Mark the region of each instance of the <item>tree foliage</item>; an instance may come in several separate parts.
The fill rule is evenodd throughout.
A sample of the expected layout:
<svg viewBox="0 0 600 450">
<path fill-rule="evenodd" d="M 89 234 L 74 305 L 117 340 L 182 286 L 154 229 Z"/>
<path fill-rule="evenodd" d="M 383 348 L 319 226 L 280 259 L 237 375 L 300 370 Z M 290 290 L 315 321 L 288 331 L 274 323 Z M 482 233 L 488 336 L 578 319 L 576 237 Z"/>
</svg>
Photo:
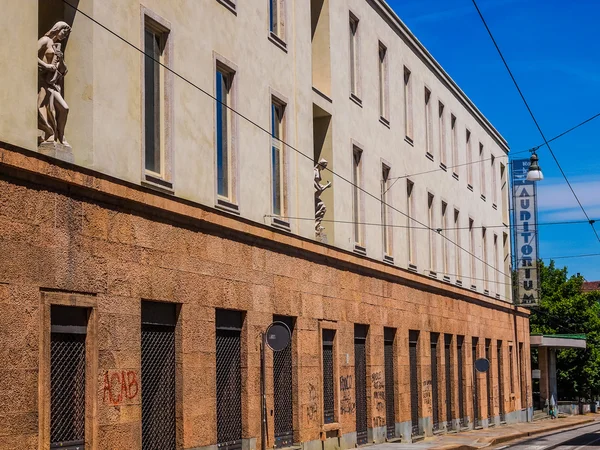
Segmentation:
<svg viewBox="0 0 600 450">
<path fill-rule="evenodd" d="M 548 266 L 540 261 L 539 265 L 540 275 L 540 306 L 536 309 L 532 309 L 530 324 L 532 333 L 553 334 L 586 334 L 587 342 L 587 349 L 564 349 L 557 352 L 557 381 L 559 398 L 573 399 L 577 397 L 591 398 L 600 394 L 600 292 L 582 293 L 582 287 L 584 280 L 581 276 L 568 276 L 566 267 L 559 269 L 552 260 Z"/>
</svg>

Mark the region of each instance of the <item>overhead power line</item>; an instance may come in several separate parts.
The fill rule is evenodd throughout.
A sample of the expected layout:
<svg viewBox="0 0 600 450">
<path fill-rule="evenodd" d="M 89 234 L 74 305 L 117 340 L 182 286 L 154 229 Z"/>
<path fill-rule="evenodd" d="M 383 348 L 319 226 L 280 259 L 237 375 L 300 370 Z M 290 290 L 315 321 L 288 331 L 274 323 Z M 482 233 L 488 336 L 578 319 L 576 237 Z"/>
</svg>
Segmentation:
<svg viewBox="0 0 600 450">
<path fill-rule="evenodd" d="M 279 138 L 272 136 L 271 132 L 245 115 L 219 100 L 207 91 L 180 74 L 145 52 L 134 44 L 78 8 L 67 1 L 63 0 L 64 3 L 129 46 L 168 71 L 178 78 L 209 97 L 219 104 L 246 121 L 297 153 L 309 160 L 314 164 L 313 157 L 306 154 Z M 411 217 L 406 213 L 388 204 L 375 195 L 358 186 L 343 176 L 327 168 L 328 172 L 351 185 L 367 195 L 377 200 L 390 209 L 397 212 L 418 224 L 428 228 L 431 232 L 435 232 L 434 228 L 429 227 L 418 220 Z M 499 269 L 491 265 L 476 255 L 453 241 L 446 236 L 441 235 L 444 239 L 485 265 L 505 276 L 511 276 L 506 274 Z"/>
<path fill-rule="evenodd" d="M 594 222 L 588 215 L 573 188 L 559 162 L 553 151 L 540 126 L 514 76 L 487 23 L 478 6 L 476 0 L 472 0 L 473 3 L 501 59 L 511 78 L 518 92 L 530 115 L 542 138 L 551 155 L 556 163 L 558 168 L 570 189 L 578 204 L 588 221 L 597 239 L 600 243 L 600 237 L 594 226 Z"/>
</svg>

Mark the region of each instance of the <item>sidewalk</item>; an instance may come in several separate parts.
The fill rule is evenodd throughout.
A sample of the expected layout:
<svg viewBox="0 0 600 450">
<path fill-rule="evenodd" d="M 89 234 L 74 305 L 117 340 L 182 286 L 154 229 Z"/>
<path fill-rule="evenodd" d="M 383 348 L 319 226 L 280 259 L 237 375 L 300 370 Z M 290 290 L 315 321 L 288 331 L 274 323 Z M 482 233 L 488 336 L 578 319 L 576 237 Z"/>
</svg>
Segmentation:
<svg viewBox="0 0 600 450">
<path fill-rule="evenodd" d="M 458 433 L 450 433 L 428 438 L 413 444 L 390 443 L 370 445 L 367 450 L 474 450 L 530 436 L 547 433 L 594 422 L 600 415 L 590 414 L 583 416 L 574 416 L 552 420 L 548 419 L 529 423 L 520 423 Z"/>
</svg>

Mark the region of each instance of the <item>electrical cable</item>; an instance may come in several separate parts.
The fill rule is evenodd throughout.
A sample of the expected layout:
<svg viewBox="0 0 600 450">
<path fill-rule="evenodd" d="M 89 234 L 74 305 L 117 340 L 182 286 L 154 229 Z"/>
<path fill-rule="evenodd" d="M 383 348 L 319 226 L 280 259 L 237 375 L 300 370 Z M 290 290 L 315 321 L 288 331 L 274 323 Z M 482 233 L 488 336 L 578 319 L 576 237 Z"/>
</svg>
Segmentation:
<svg viewBox="0 0 600 450">
<path fill-rule="evenodd" d="M 278 138 L 272 135 L 272 133 L 248 117 L 222 102 L 214 96 L 182 75 L 170 68 L 142 50 L 132 43 L 92 17 L 67 1 L 63 0 L 64 3 L 129 46 L 165 69 L 183 81 L 209 97 L 219 104 L 270 136 L 297 153 L 309 160 L 314 164 L 313 158 L 297 149 L 293 146 Z M 432 232 L 436 231 L 418 220 L 411 217 L 407 214 L 388 204 L 375 195 L 356 185 L 346 178 L 326 167 L 328 172 L 358 189 L 367 195 L 379 201 L 388 208 L 397 212 L 411 220 L 427 228 Z M 509 276 L 491 265 L 442 234 L 441 236 L 452 244 L 485 265 L 505 276 Z"/>
<path fill-rule="evenodd" d="M 544 141 L 544 144 L 548 149 L 567 184 L 585 216 L 588 220 L 593 231 L 598 241 L 600 242 L 600 236 L 594 226 L 594 222 L 589 217 L 574 190 L 559 162 L 552 149 L 541 128 L 521 90 L 508 64 L 482 14 L 477 4 L 476 0 L 472 0 L 473 3 L 496 49 L 516 88 L 532 119 Z"/>
</svg>

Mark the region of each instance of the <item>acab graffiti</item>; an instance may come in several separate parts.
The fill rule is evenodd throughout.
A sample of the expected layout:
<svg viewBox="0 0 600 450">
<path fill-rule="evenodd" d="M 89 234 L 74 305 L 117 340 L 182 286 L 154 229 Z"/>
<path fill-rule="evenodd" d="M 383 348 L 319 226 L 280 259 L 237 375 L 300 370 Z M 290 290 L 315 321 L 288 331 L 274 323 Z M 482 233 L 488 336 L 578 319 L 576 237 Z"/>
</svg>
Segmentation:
<svg viewBox="0 0 600 450">
<path fill-rule="evenodd" d="M 132 400 L 139 394 L 139 387 L 137 379 L 137 373 L 131 370 L 127 371 L 122 371 L 106 371 L 104 375 L 103 396 L 103 402 L 108 404 L 117 405 L 121 404 L 124 400 Z"/>
</svg>

